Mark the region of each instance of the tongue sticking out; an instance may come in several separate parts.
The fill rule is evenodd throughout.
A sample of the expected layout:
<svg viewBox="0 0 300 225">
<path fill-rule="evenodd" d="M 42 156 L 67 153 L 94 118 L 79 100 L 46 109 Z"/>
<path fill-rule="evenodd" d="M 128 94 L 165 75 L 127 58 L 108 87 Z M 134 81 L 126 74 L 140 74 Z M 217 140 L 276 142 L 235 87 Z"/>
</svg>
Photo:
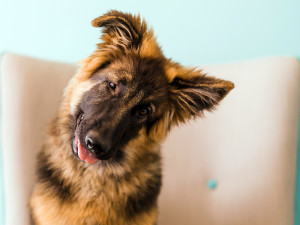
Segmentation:
<svg viewBox="0 0 300 225">
<path fill-rule="evenodd" d="M 79 139 L 78 141 L 78 154 L 79 158 L 87 163 L 92 164 L 98 161 L 99 159 L 96 158 L 92 153 L 87 150 L 80 144 Z"/>
</svg>

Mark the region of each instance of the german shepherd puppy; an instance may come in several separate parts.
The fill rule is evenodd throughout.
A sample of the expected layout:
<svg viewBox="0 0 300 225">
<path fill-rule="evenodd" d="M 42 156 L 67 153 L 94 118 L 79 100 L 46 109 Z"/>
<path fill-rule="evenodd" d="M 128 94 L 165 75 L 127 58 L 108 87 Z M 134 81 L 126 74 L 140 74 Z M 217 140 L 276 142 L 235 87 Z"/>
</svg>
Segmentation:
<svg viewBox="0 0 300 225">
<path fill-rule="evenodd" d="M 228 93 L 235 86 L 231 82 L 207 76 L 197 69 L 184 67 L 165 58 L 154 37 L 153 33 L 139 17 L 117 11 L 111 11 L 91 21 L 94 27 L 103 27 L 101 41 L 94 53 L 83 61 L 81 69 L 70 81 L 65 91 L 60 109 L 52 123 L 39 155 L 37 170 L 38 178 L 30 202 L 30 206 L 33 223 L 39 225 L 154 225 L 157 221 L 157 201 L 162 182 L 160 143 L 164 140 L 171 127 L 203 114 L 203 110 L 212 110 Z"/>
</svg>

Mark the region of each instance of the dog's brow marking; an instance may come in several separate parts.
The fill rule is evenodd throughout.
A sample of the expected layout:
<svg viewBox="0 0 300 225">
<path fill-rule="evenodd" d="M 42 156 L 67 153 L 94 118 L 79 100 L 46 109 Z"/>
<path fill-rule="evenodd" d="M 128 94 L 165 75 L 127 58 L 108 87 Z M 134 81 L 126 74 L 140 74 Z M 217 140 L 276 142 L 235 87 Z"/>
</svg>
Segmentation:
<svg viewBox="0 0 300 225">
<path fill-rule="evenodd" d="M 119 76 L 117 76 L 119 75 L 113 72 L 108 72 L 108 76 L 107 77 L 111 80 L 112 79 L 116 82 L 117 81 Z"/>
<path fill-rule="evenodd" d="M 92 82 L 96 82 L 99 83 L 105 81 L 107 79 L 106 74 L 107 73 L 99 73 L 96 75 L 91 77 L 90 79 Z"/>
<path fill-rule="evenodd" d="M 130 81 L 134 78 L 133 77 L 132 73 L 125 70 L 123 70 L 119 71 L 120 75 L 122 75 L 124 79 L 125 77 L 126 79 L 126 80 Z"/>
<path fill-rule="evenodd" d="M 127 82 L 131 81 L 133 77 L 131 73 L 127 71 L 123 70 L 118 71 L 114 72 L 110 71 L 106 73 L 106 77 L 110 80 L 114 81 L 112 82 L 117 82 L 121 80 L 126 80 Z"/>
</svg>

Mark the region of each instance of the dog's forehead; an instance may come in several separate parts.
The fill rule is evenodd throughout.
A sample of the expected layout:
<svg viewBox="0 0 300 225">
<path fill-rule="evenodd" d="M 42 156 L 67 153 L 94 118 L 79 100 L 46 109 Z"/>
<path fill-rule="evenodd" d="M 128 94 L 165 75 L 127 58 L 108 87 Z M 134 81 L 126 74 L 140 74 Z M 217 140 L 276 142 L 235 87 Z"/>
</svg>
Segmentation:
<svg viewBox="0 0 300 225">
<path fill-rule="evenodd" d="M 164 65 L 164 59 L 160 58 L 143 58 L 136 56 L 124 56 L 112 62 L 107 69 L 107 74 L 111 79 L 119 81 L 125 81 L 129 84 L 136 85 L 134 84 L 152 87 L 156 87 L 165 84 L 166 80 Z"/>
</svg>

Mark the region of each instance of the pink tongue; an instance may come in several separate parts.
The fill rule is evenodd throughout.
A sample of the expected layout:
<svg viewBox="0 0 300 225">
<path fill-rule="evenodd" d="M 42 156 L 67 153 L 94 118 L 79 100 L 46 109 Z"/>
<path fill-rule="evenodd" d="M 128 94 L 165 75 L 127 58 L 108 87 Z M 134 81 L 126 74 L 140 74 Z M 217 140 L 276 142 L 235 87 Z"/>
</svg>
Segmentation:
<svg viewBox="0 0 300 225">
<path fill-rule="evenodd" d="M 92 153 L 88 151 L 83 147 L 82 146 L 78 140 L 78 154 L 79 158 L 87 163 L 92 164 L 98 161 L 98 160 Z"/>
</svg>

